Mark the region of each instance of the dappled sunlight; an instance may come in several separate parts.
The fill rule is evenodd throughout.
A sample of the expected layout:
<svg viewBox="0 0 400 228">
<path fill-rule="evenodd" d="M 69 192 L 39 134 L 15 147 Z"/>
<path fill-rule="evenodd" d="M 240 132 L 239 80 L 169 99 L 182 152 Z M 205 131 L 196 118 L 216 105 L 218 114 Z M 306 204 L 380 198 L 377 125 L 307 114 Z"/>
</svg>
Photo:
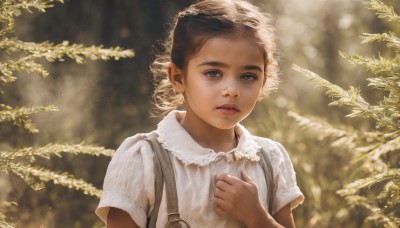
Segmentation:
<svg viewBox="0 0 400 228">
<path fill-rule="evenodd" d="M 368 185 L 369 181 L 376 181 L 378 171 L 383 173 L 392 168 L 399 169 L 398 138 L 394 124 L 399 117 L 386 114 L 396 109 L 395 105 L 382 107 L 359 108 L 361 114 L 373 113 L 362 118 L 348 118 L 352 105 L 362 97 L 372 105 L 379 105 L 389 93 L 369 86 L 374 83 L 379 87 L 380 80 L 366 80 L 374 74 L 364 68 L 353 64 L 341 57 L 339 52 L 366 56 L 376 60 L 381 56 L 388 58 L 399 55 L 380 43 L 361 43 L 363 33 L 375 33 L 390 30 L 398 33 L 398 25 L 381 21 L 372 11 L 367 10 L 362 0 L 294 0 L 276 1 L 256 0 L 256 4 L 272 15 L 277 34 L 280 84 L 278 90 L 258 102 L 253 112 L 243 123 L 252 133 L 281 142 L 289 152 L 296 171 L 298 183 L 306 198 L 304 204 L 293 210 L 298 227 L 359 227 L 365 225 L 364 219 L 374 211 L 380 211 L 375 220 L 384 220 L 386 211 L 390 220 L 399 215 L 389 204 L 386 210 L 378 207 L 391 200 L 384 194 L 377 196 L 380 190 L 375 184 L 372 190 L 358 186 L 358 190 L 373 194 L 382 203 L 366 210 L 362 205 L 371 201 L 354 197 L 350 183 L 358 178 L 364 178 L 362 184 Z M 46 106 L 53 104 L 59 108 L 58 112 L 42 112 L 32 115 L 33 122 L 41 132 L 32 134 L 10 123 L 1 123 L 0 155 L 6 150 L 18 154 L 15 148 L 29 147 L 36 148 L 50 144 L 99 145 L 106 156 L 102 157 L 89 156 L 84 151 L 78 156 L 67 154 L 47 161 L 42 154 L 34 159 L 40 167 L 61 172 L 69 172 L 77 178 L 93 183 L 93 188 L 101 189 L 105 172 L 113 150 L 126 138 L 140 132 L 147 132 L 154 129 L 161 116 L 154 118 L 149 114 L 152 110 L 151 96 L 153 89 L 149 67 L 159 49 L 172 16 L 193 1 L 157 1 L 153 0 L 113 1 L 99 0 L 75 1 L 71 0 L 47 10 L 45 14 L 28 14 L 18 18 L 15 31 L 12 35 L 24 41 L 42 42 L 47 40 L 57 43 L 67 40 L 91 45 L 118 46 L 135 50 L 134 59 L 112 60 L 108 62 L 85 60 L 84 64 L 77 64 L 67 57 L 59 63 L 40 61 L 51 74 L 46 78 L 41 77 L 38 72 L 24 72 L 17 75 L 18 79 L 0 95 L 0 103 L 16 107 Z M 99 199 L 49 182 L 43 186 L 46 190 L 34 191 L 17 175 L 0 172 L 0 201 L 9 203 L 1 208 L 10 208 L 10 216 L 18 227 L 103 227 L 102 222 L 93 214 Z M 336 100 L 325 95 L 328 82 L 344 89 L 331 92 L 348 97 L 341 100 L 344 107 L 328 105 Z M 397 189 L 399 184 L 388 179 L 382 184 L 388 193 Z M 399 12 L 399 4 L 394 1 L 387 0 Z M 315 77 L 304 68 L 314 72 L 327 81 Z M 366 155 L 370 152 L 375 154 L 372 159 Z M 385 148 L 378 143 L 389 142 Z M 1 62 L 10 57 L 0 56 Z M 359 211 L 353 211 L 349 203 L 355 207 Z M 293 69 L 294 64 L 301 67 Z"/>
</svg>

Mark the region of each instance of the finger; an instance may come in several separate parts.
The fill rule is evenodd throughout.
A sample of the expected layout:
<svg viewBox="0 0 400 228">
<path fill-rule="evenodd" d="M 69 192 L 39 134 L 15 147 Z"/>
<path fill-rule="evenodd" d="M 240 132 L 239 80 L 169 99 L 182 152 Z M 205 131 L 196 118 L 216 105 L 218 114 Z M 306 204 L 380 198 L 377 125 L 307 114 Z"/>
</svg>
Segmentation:
<svg viewBox="0 0 400 228">
<path fill-rule="evenodd" d="M 226 212 L 231 210 L 233 208 L 233 204 L 230 202 L 228 201 L 230 200 L 225 200 L 220 198 L 214 197 L 214 203 L 215 207 L 219 207 L 220 208 L 224 211 Z"/>
<path fill-rule="evenodd" d="M 226 212 L 221 208 L 217 206 L 215 206 L 215 211 L 218 215 L 223 216 L 227 215 L 226 214 Z"/>
<path fill-rule="evenodd" d="M 220 189 L 220 190 L 225 192 L 229 191 L 229 190 L 232 186 L 223 180 L 220 180 L 216 182 L 216 189 Z"/>
<path fill-rule="evenodd" d="M 225 202 L 226 201 L 222 199 L 214 196 L 214 205 L 217 207 L 224 208 Z"/>
<path fill-rule="evenodd" d="M 236 177 L 226 173 L 221 174 L 217 175 L 217 181 L 223 181 L 229 184 L 230 185 L 234 185 L 242 182 L 242 180 Z"/>
<path fill-rule="evenodd" d="M 218 198 L 222 199 L 226 198 L 224 196 L 225 192 L 218 188 L 216 188 L 214 192 L 214 196 Z"/>
<path fill-rule="evenodd" d="M 222 174 L 218 174 L 216 177 L 217 182 L 218 180 L 222 180 L 228 176 L 230 174 L 224 173 L 220 173 Z"/>
</svg>

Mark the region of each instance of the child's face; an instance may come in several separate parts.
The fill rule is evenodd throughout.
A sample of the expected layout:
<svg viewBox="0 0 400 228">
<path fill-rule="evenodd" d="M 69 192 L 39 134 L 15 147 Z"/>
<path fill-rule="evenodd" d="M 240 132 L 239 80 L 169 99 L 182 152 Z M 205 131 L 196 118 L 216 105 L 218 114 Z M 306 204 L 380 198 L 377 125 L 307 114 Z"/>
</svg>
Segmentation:
<svg viewBox="0 0 400 228">
<path fill-rule="evenodd" d="M 185 99 L 186 115 L 192 120 L 203 122 L 219 129 L 228 129 L 232 128 L 239 122 L 248 116 L 253 109 L 261 93 L 264 82 L 264 59 L 262 50 L 247 39 L 243 38 L 230 39 L 225 37 L 214 37 L 205 42 L 199 52 L 190 59 L 187 66 L 186 74 L 181 83 L 174 88 L 179 92 L 183 93 Z"/>
</svg>

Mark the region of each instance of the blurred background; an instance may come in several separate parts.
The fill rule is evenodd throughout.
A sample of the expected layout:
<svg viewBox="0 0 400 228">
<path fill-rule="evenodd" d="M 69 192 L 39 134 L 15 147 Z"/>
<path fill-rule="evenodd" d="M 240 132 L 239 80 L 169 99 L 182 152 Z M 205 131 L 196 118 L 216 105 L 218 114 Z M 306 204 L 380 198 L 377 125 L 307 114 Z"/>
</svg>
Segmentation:
<svg viewBox="0 0 400 228">
<path fill-rule="evenodd" d="M 79 143 L 83 141 L 115 150 L 125 138 L 140 132 L 148 132 L 155 128 L 161 117 L 149 117 L 152 106 L 150 99 L 153 88 L 149 71 L 149 65 L 160 48 L 175 14 L 194 1 L 179 0 L 66 0 L 64 4 L 57 4 L 45 13 L 24 14 L 19 17 L 16 26 L 15 35 L 24 41 L 42 42 L 48 40 L 57 44 L 65 40 L 86 45 L 119 46 L 135 50 L 135 58 L 104 62 L 85 61 L 81 66 L 67 59 L 60 63 L 45 63 L 52 76 L 44 79 L 36 75 L 25 75 L 7 88 L 8 99 L 7 103 L 13 106 L 25 106 L 55 104 L 60 108 L 60 112 L 39 114 L 33 118 L 41 131 L 37 134 L 32 135 L 10 125 L 1 125 L 0 136 L 7 139 L 3 148 L 14 148 L 45 145 L 49 143 Z M 348 160 L 348 155 L 329 149 L 329 143 L 319 141 L 302 133 L 296 122 L 287 116 L 287 111 L 295 111 L 302 114 L 321 116 L 330 122 L 355 124 L 343 117 L 349 110 L 329 107 L 330 98 L 291 69 L 293 63 L 312 70 L 331 82 L 347 89 L 350 84 L 361 88 L 363 97 L 372 102 L 379 94 L 366 87 L 366 72 L 343 61 L 339 55 L 339 51 L 371 56 L 377 55 L 379 47 L 360 44 L 362 33 L 382 32 L 389 25 L 381 23 L 373 13 L 365 8 L 362 0 L 256 0 L 252 2 L 273 16 L 278 38 L 280 56 L 281 84 L 279 89 L 259 103 L 254 112 L 244 123 L 252 133 L 280 141 L 289 152 L 297 172 L 298 183 L 307 198 L 304 204 L 294 210 L 297 227 L 357 227 L 364 212 L 349 212 L 343 199 L 334 192 L 343 186 L 347 173 L 343 168 Z M 19 207 L 10 213 L 20 227 L 103 227 L 102 222 L 93 214 L 99 199 L 71 190 L 50 184 L 43 190 L 35 192 L 16 177 L 0 176 L 1 198 L 17 202 Z M 79 155 L 40 161 L 43 166 L 56 170 L 69 172 L 92 183 L 100 189 L 110 158 Z M 367 131 L 374 125 L 366 122 L 361 124 Z M 400 3 L 388 0 L 384 3 L 399 7 Z"/>
</svg>

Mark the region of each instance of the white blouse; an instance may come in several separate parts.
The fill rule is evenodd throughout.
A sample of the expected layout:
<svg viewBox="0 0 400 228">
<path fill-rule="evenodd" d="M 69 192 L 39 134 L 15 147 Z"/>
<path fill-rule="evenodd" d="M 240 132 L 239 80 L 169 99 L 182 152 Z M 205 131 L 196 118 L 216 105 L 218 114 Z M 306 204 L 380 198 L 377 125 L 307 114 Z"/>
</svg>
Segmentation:
<svg viewBox="0 0 400 228">
<path fill-rule="evenodd" d="M 226 227 L 233 228 L 242 226 L 239 222 L 229 217 L 216 214 L 213 201 L 216 174 L 227 173 L 240 178 L 240 171 L 244 170 L 258 186 L 259 197 L 264 207 L 267 208 L 267 187 L 264 174 L 257 153 L 262 147 L 271 161 L 274 177 L 274 195 L 272 209 L 272 215 L 289 203 L 292 209 L 304 201 L 304 197 L 296 183 L 295 172 L 289 157 L 282 145 L 269 139 L 252 136 L 244 127 L 239 124 L 234 128 L 239 138 L 239 142 L 236 148 L 228 152 L 217 152 L 199 145 L 180 124 L 176 117 L 178 111 L 171 111 L 158 125 L 157 130 L 146 134 L 138 134 L 128 138 L 123 142 L 114 155 L 108 167 L 104 182 L 103 192 L 96 214 L 106 223 L 110 207 L 118 208 L 127 212 L 140 227 L 146 227 L 146 220 L 152 209 L 155 201 L 153 154 L 150 145 L 144 138 L 147 135 L 157 133 L 159 141 L 165 149 L 172 153 L 172 160 L 176 181 L 180 217 L 189 223 L 193 228 L 202 227 Z M 158 215 L 157 227 L 164 227 L 167 221 L 166 197 L 164 188 L 163 196 Z"/>
</svg>

